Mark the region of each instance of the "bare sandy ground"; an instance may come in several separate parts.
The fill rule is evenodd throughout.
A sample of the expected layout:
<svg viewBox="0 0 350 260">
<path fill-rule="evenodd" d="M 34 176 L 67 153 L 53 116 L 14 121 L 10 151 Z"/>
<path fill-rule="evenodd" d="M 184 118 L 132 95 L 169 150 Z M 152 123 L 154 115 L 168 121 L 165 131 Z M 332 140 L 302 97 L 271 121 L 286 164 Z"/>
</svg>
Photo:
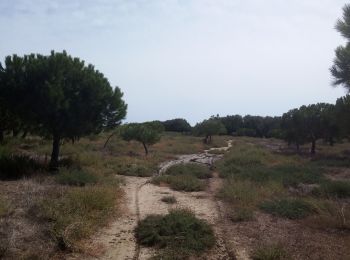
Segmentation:
<svg viewBox="0 0 350 260">
<path fill-rule="evenodd" d="M 85 259 L 106 259 L 125 260 L 127 259 L 140 260 L 148 259 L 156 254 L 153 249 L 143 247 L 139 247 L 135 241 L 134 230 L 138 221 L 151 214 L 167 214 L 171 208 L 186 208 L 192 210 L 198 218 L 207 220 L 213 227 L 217 240 L 215 247 L 198 259 L 206 259 L 219 260 L 234 259 L 234 253 L 227 249 L 228 241 L 225 240 L 226 227 L 225 222 L 221 216 L 221 206 L 214 196 L 221 185 L 221 180 L 214 172 L 214 176 L 208 182 L 208 190 L 200 192 L 182 192 L 174 191 L 167 187 L 156 186 L 148 182 L 151 178 L 129 177 L 124 177 L 125 181 L 125 185 L 123 189 L 125 193 L 125 198 L 122 211 L 123 215 L 119 216 L 112 224 L 100 232 L 91 242 L 91 248 L 101 248 L 99 256 L 85 256 Z M 162 174 L 168 167 L 179 163 L 196 162 L 210 165 L 214 161 L 223 155 L 210 154 L 208 150 L 203 153 L 199 154 L 181 156 L 176 160 L 170 161 L 161 165 L 158 174 Z M 177 204 L 169 205 L 160 200 L 165 196 L 173 196 L 177 199 Z M 228 147 L 218 148 L 211 149 L 226 151 L 232 146 L 231 141 L 228 141 Z M 238 259 L 247 259 L 243 257 Z"/>
</svg>

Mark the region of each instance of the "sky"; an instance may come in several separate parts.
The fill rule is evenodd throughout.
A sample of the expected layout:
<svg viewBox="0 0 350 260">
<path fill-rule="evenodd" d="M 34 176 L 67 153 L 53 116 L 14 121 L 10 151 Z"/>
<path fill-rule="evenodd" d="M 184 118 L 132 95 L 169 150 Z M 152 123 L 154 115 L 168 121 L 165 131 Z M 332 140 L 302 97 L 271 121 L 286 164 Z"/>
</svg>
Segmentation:
<svg viewBox="0 0 350 260">
<path fill-rule="evenodd" d="M 49 54 L 51 50 L 60 51 L 65 50 L 71 55 L 92 64 L 108 78 L 112 86 L 119 86 L 124 93 L 124 99 L 128 105 L 127 122 L 184 118 L 193 124 L 213 115 L 281 115 L 290 109 L 317 102 L 334 102 L 346 93 L 342 87 L 333 88 L 329 70 L 334 58 L 334 51 L 337 46 L 344 44 L 344 40 L 334 28 L 336 20 L 342 16 L 342 8 L 347 1 L 337 0 L 116 0 L 0 0 L 0 60 L 11 54 L 22 55 L 32 53 Z"/>
</svg>

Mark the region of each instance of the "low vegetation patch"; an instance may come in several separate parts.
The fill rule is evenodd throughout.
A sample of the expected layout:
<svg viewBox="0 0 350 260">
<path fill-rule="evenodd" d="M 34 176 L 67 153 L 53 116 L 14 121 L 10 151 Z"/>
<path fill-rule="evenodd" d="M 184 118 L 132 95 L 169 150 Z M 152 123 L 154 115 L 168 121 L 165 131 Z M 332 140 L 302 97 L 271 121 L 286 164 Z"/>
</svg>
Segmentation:
<svg viewBox="0 0 350 260">
<path fill-rule="evenodd" d="M 156 246 L 156 247 L 171 251 L 171 249 L 176 250 L 178 259 L 182 259 L 187 256 L 199 254 L 209 249 L 214 246 L 215 242 L 214 232 L 208 223 L 195 217 L 194 213 L 188 210 L 177 209 L 171 211 L 166 215 L 153 215 L 147 216 L 144 220 L 140 221 L 135 231 L 136 237 L 139 244 L 146 246 Z"/>
<path fill-rule="evenodd" d="M 188 163 L 186 164 L 177 164 L 173 166 L 172 166 L 164 173 L 167 175 L 175 176 L 184 175 L 193 176 L 200 179 L 204 179 L 209 178 L 211 177 L 211 173 L 208 167 L 207 166 L 194 163 Z"/>
<path fill-rule="evenodd" d="M 155 167 L 153 167 L 147 164 L 147 163 L 138 162 L 136 163 L 121 163 L 117 165 L 116 170 L 118 174 L 123 175 L 130 176 L 145 177 L 149 177 L 153 175 L 156 171 Z"/>
<path fill-rule="evenodd" d="M 263 245 L 254 250 L 254 251 L 251 257 L 252 257 L 253 260 L 284 260 L 291 259 L 288 254 L 286 250 L 281 245 L 277 244 L 272 244 L 274 245 Z"/>
<path fill-rule="evenodd" d="M 9 206 L 7 202 L 6 202 L 4 198 L 0 197 L 0 218 L 6 216 L 8 214 L 9 210 Z"/>
<path fill-rule="evenodd" d="M 175 197 L 173 196 L 165 196 L 163 197 L 162 197 L 161 201 L 166 203 L 169 204 L 175 204 L 177 201 Z"/>
<path fill-rule="evenodd" d="M 97 176 L 94 175 L 84 170 L 80 169 L 71 169 L 63 168 L 62 170 L 61 168 L 59 173 L 56 177 L 56 181 L 61 184 L 65 185 L 76 186 L 83 186 L 87 185 L 96 184 L 98 180 Z"/>
<path fill-rule="evenodd" d="M 117 195 L 115 189 L 111 187 L 88 186 L 81 188 L 73 188 L 65 192 L 54 193 L 48 198 L 39 203 L 37 212 L 39 219 L 49 221 L 50 224 L 49 231 L 56 241 L 59 248 L 63 250 L 71 249 L 75 249 L 76 243 L 79 240 L 87 237 L 95 230 L 99 227 L 105 224 L 108 219 L 114 211 L 116 204 Z"/>
<path fill-rule="evenodd" d="M 238 222 L 249 221 L 254 219 L 254 212 L 252 208 L 244 207 L 234 207 L 230 212 L 229 214 L 229 218 L 234 222 Z"/>
<path fill-rule="evenodd" d="M 0 180 L 14 180 L 19 179 L 24 177 L 28 177 L 41 170 L 43 170 L 46 168 L 41 164 L 39 163 L 35 160 L 34 159 L 24 155 L 9 155 L 3 154 L 0 158 Z"/>
<path fill-rule="evenodd" d="M 204 190 L 205 186 L 203 182 L 197 178 L 193 176 L 189 175 L 179 175 L 175 176 L 164 175 L 160 176 L 159 176 L 152 179 L 152 183 L 158 185 L 162 184 L 163 183 L 168 184 L 173 190 L 191 192 Z"/>
<path fill-rule="evenodd" d="M 304 218 L 312 214 L 313 210 L 312 206 L 304 200 L 296 198 L 294 199 L 284 199 L 268 201 L 263 202 L 260 206 L 261 209 L 266 212 L 274 215 L 286 218 L 293 219 L 299 219 Z"/>
<path fill-rule="evenodd" d="M 316 195 L 320 195 L 326 197 L 345 198 L 346 198 L 350 197 L 350 181 L 328 181 L 321 184 L 320 187 L 314 189 L 313 193 Z"/>
</svg>

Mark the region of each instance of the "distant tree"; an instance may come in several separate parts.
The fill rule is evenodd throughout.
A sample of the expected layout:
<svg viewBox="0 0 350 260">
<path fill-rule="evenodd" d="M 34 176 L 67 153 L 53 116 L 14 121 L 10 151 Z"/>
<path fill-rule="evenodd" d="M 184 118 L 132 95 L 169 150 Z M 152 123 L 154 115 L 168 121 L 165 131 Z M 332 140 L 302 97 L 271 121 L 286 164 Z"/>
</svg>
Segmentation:
<svg viewBox="0 0 350 260">
<path fill-rule="evenodd" d="M 165 129 L 165 131 L 175 132 L 179 132 L 183 133 L 186 132 L 190 132 L 192 127 L 191 126 L 185 119 L 178 118 L 176 119 L 169 120 L 162 122 L 162 123 Z"/>
<path fill-rule="evenodd" d="M 132 123 L 126 124 L 120 127 L 119 132 L 123 140 L 128 141 L 134 140 L 139 142 L 143 145 L 145 152 L 146 156 L 147 156 L 149 152 L 148 147 L 156 143 L 160 140 L 162 131 L 164 130 L 163 126 L 159 122 L 153 121 L 155 122 L 137 123 Z"/>
<path fill-rule="evenodd" d="M 346 88 L 349 93 L 350 91 L 350 4 L 346 4 L 343 8 L 343 17 L 337 21 L 336 25 L 336 29 L 347 41 L 346 46 L 340 46 L 336 49 L 335 54 L 334 64 L 330 70 L 334 78 L 333 85 L 342 85 Z"/>
<path fill-rule="evenodd" d="M 59 53 L 53 52 L 48 56 L 30 54 L 20 57 L 16 55 L 6 57 L 5 66 L 0 75 L 0 81 L 4 84 L 0 85 L 0 97 L 11 112 L 18 116 L 25 125 L 32 126 L 36 133 L 42 136 L 52 138 L 53 141 L 50 168 L 55 170 L 58 166 L 60 143 L 64 139 L 76 140 L 83 136 L 114 127 L 125 117 L 127 106 L 122 99 L 122 94 L 118 86 L 114 90 L 103 74 L 90 65 L 85 65 L 84 61 L 70 56 L 65 52 Z"/>
<path fill-rule="evenodd" d="M 243 127 L 243 120 L 242 116 L 238 115 L 227 115 L 229 116 L 219 118 L 222 123 L 225 127 L 227 131 L 228 134 L 233 134 L 237 133 L 237 130 Z"/>
<path fill-rule="evenodd" d="M 339 126 L 337 120 L 336 110 L 335 105 L 331 104 L 326 104 L 325 102 L 322 106 L 324 107 L 322 108 L 321 109 L 321 126 L 322 136 L 324 140 L 332 146 L 333 146 L 335 138 L 338 138 L 340 133 L 339 130 Z"/>
<path fill-rule="evenodd" d="M 199 123 L 198 122 L 194 128 L 194 132 L 196 135 L 203 136 L 205 137 L 204 142 L 207 144 L 211 143 L 213 134 L 214 135 L 220 134 L 224 134 L 226 133 L 226 129 L 219 119 L 215 118 L 212 118 Z"/>
<path fill-rule="evenodd" d="M 304 122 L 302 114 L 299 110 L 300 109 L 293 109 L 283 114 L 281 123 L 281 127 L 284 133 L 283 134 L 285 140 L 287 141 L 288 145 L 291 145 L 293 142 L 296 146 L 298 152 L 301 145 L 305 142 L 306 138 L 306 133 L 304 127 Z"/>
<path fill-rule="evenodd" d="M 350 133 L 350 95 L 347 95 L 347 96 L 337 99 L 335 107 L 335 113 L 336 123 L 338 127 L 339 135 L 342 137 L 348 137 L 349 139 Z"/>
</svg>

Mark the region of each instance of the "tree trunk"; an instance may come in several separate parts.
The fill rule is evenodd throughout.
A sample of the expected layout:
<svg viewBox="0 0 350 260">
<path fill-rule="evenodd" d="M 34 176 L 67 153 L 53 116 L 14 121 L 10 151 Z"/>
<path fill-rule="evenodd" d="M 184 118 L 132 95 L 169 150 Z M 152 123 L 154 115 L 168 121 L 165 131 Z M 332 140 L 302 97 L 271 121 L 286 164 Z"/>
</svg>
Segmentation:
<svg viewBox="0 0 350 260">
<path fill-rule="evenodd" d="M 148 153 L 148 149 L 145 143 L 143 141 L 142 143 L 145 150 L 145 154 L 147 157 Z"/>
<path fill-rule="evenodd" d="M 22 135 L 21 138 L 24 139 L 25 139 L 28 133 L 26 130 L 25 130 Z"/>
<path fill-rule="evenodd" d="M 316 141 L 314 140 L 312 140 L 311 151 L 310 152 L 312 155 L 315 154 L 316 150 L 315 152 L 316 146 Z"/>
<path fill-rule="evenodd" d="M 299 143 L 296 143 L 296 149 L 299 154 L 300 151 L 300 147 Z"/>
<path fill-rule="evenodd" d="M 4 131 L 2 130 L 0 130 L 0 142 L 1 144 L 4 140 Z"/>
<path fill-rule="evenodd" d="M 57 171 L 58 169 L 59 163 L 59 159 L 60 141 L 60 137 L 58 136 L 54 136 L 53 140 L 53 144 L 51 157 L 50 166 L 49 164 L 50 171 Z"/>
<path fill-rule="evenodd" d="M 103 148 L 107 148 L 106 147 L 108 143 L 111 138 L 115 133 L 112 133 L 107 139 L 105 143 Z"/>
<path fill-rule="evenodd" d="M 334 140 L 332 136 L 329 138 L 329 142 L 330 146 L 333 146 L 334 144 Z"/>
</svg>

